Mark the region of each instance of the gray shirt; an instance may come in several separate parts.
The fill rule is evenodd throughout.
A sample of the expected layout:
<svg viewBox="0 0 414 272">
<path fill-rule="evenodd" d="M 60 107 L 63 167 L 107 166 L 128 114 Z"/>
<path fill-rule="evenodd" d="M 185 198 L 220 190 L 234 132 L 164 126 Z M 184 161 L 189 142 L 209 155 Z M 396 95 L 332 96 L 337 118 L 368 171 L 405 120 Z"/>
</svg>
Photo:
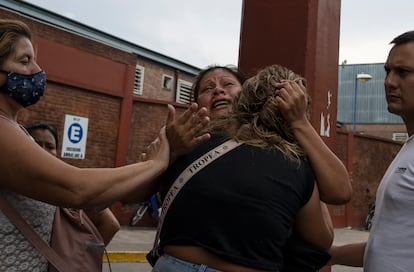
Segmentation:
<svg viewBox="0 0 414 272">
<path fill-rule="evenodd" d="M 364 271 L 369 272 L 402 272 L 413 271 L 414 267 L 414 250 L 412 250 L 414 243 L 414 218 L 413 214 L 414 208 L 414 138 L 411 136 L 390 165 L 383 178 L 377 191 L 376 202 L 375 217 L 365 252 L 364 267 Z"/>
</svg>

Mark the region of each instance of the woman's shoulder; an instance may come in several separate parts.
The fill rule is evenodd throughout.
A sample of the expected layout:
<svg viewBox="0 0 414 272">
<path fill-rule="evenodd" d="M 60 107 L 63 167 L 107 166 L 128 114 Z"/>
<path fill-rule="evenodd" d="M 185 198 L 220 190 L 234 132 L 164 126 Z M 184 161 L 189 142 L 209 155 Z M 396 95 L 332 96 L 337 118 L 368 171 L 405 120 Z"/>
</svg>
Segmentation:
<svg viewBox="0 0 414 272">
<path fill-rule="evenodd" d="M 0 130 L 2 131 L 1 135 L 5 136 L 21 134 L 22 135 L 28 135 L 28 133 L 23 126 L 18 123 L 15 121 L 5 116 L 0 114 Z"/>
</svg>

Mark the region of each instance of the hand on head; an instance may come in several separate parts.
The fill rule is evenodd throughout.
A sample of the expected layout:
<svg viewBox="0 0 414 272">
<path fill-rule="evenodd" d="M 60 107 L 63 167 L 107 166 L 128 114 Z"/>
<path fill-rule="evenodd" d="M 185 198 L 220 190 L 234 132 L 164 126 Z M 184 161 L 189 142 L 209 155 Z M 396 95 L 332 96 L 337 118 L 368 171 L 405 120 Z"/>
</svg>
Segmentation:
<svg viewBox="0 0 414 272">
<path fill-rule="evenodd" d="M 299 126 L 304 123 L 308 122 L 307 111 L 308 111 L 309 99 L 306 93 L 306 88 L 301 80 L 283 80 L 282 82 L 277 84 L 280 87 L 278 96 L 276 98 L 279 104 L 279 108 L 287 122 L 289 122 L 292 128 Z"/>
</svg>

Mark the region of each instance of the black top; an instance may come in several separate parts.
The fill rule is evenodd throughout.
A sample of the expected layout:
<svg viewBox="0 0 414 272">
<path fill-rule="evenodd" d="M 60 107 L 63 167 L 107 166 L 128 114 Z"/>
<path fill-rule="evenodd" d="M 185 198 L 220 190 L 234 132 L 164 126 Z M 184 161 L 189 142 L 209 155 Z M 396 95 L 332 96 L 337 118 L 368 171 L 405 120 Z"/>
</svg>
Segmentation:
<svg viewBox="0 0 414 272">
<path fill-rule="evenodd" d="M 263 149 L 243 144 L 217 159 L 192 177 L 180 191 L 168 210 L 160 236 L 160 244 L 161 248 L 167 245 L 195 245 L 200 246 L 234 263 L 262 270 L 279 271 L 283 264 L 283 259 L 281 250 L 290 234 L 294 218 L 303 205 L 307 203 L 313 191 L 314 175 L 309 164 L 306 160 L 294 161 L 287 158 L 279 151 L 275 149 Z M 203 144 L 193 152 L 177 160 L 164 174 L 164 190 L 162 194 L 162 199 L 171 185 L 182 171 L 192 162 L 206 152 L 225 141 L 219 137 L 213 137 L 210 141 Z"/>
</svg>

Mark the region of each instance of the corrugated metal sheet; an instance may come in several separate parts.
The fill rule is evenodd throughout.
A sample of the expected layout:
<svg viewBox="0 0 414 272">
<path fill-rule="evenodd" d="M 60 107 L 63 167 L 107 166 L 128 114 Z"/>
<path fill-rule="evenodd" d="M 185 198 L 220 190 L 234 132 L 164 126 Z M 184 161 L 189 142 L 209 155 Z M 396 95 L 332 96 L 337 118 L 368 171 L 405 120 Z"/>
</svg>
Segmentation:
<svg viewBox="0 0 414 272">
<path fill-rule="evenodd" d="M 387 104 L 385 98 L 384 87 L 385 71 L 383 67 L 384 63 L 375 63 L 373 64 L 349 64 L 339 65 L 338 74 L 338 106 L 337 121 L 343 123 L 352 123 L 353 119 L 355 99 L 355 90 L 357 91 L 356 96 L 356 113 L 356 123 L 373 124 L 399 124 L 403 123 L 399 116 L 391 114 L 387 111 Z M 372 79 L 366 82 L 358 81 L 356 80 L 356 76 L 361 73 L 371 74 Z"/>
</svg>

